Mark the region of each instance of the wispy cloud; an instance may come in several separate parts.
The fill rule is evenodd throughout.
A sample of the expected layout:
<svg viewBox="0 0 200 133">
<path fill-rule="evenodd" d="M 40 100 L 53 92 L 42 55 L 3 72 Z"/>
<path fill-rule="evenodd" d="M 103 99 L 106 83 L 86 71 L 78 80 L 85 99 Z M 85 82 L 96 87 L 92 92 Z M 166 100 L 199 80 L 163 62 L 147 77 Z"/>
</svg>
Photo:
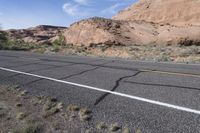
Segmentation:
<svg viewBox="0 0 200 133">
<path fill-rule="evenodd" d="M 81 5 L 88 5 L 88 0 L 75 0 L 73 1 Z"/>
<path fill-rule="evenodd" d="M 127 5 L 123 3 L 117 3 L 107 8 L 102 10 L 101 13 L 104 14 L 109 14 L 113 15 L 117 13 L 120 7 Z"/>
<path fill-rule="evenodd" d="M 0 16 L 3 15 L 2 11 L 1 13 L 0 11 Z"/>
<path fill-rule="evenodd" d="M 78 9 L 78 5 L 76 5 L 69 3 L 65 3 L 63 6 L 63 10 L 69 15 L 73 16 L 77 14 L 79 12 Z"/>
<path fill-rule="evenodd" d="M 89 3 L 90 0 L 73 0 L 70 2 L 68 2 L 63 5 L 63 9 L 68 15 L 73 16 L 87 16 L 89 15 L 91 10 L 92 10 L 92 8 Z"/>
<path fill-rule="evenodd" d="M 85 16 L 89 15 L 89 12 L 78 4 L 69 3 L 65 3 L 63 6 L 63 9 L 68 15 L 73 16 Z"/>
<path fill-rule="evenodd" d="M 104 3 L 100 3 L 100 5 L 98 2 L 90 0 L 71 0 L 71 1 L 64 4 L 63 7 L 64 12 L 66 12 L 69 16 L 81 18 L 86 17 L 98 16 L 109 17 L 115 14 L 120 10 L 128 6 L 131 2 L 136 1 L 134 0 L 105 0 Z"/>
</svg>

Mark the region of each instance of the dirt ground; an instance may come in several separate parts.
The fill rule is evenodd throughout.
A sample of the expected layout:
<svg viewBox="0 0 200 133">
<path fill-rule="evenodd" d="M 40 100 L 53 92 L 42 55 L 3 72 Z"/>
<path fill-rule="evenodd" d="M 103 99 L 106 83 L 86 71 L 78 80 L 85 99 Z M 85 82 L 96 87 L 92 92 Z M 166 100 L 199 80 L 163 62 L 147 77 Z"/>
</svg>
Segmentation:
<svg viewBox="0 0 200 133">
<path fill-rule="evenodd" d="M 20 89 L 16 87 L 2 86 L 0 84 L 0 133 L 108 133 L 112 132 L 123 133 L 130 133 L 129 129 L 125 127 L 122 127 L 116 123 L 114 123 L 109 125 L 103 122 L 99 123 L 95 125 L 89 123 L 92 119 L 92 110 L 84 107 L 80 107 L 75 105 L 66 105 L 59 101 L 55 98 L 43 96 L 32 96 L 27 92 Z M 135 133 L 142 133 L 139 130 Z"/>
</svg>

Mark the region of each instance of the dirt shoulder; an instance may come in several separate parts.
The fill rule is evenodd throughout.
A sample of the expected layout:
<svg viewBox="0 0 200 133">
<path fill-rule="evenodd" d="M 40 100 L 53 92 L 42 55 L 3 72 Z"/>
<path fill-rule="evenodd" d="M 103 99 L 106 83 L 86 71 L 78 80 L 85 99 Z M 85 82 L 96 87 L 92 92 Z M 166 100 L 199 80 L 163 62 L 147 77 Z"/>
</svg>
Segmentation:
<svg viewBox="0 0 200 133">
<path fill-rule="evenodd" d="M 9 133 L 7 132 L 14 133 L 108 133 L 106 132 L 128 133 L 130 132 L 128 128 L 122 127 L 116 123 L 108 125 L 106 123 L 102 122 L 95 125 L 91 122 L 93 115 L 91 110 L 87 108 L 74 105 L 65 105 L 64 103 L 60 102 L 55 98 L 43 96 L 31 96 L 28 92 L 21 90 L 16 87 L 0 86 L 0 132 L 3 133 Z"/>
</svg>

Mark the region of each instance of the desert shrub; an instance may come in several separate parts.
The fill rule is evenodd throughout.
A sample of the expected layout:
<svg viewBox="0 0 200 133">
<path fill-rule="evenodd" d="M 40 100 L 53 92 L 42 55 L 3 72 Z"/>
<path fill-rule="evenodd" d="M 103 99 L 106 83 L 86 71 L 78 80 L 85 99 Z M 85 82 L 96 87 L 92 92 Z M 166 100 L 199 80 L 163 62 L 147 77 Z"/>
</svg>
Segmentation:
<svg viewBox="0 0 200 133">
<path fill-rule="evenodd" d="M 59 35 L 58 38 L 59 39 L 54 40 L 52 44 L 54 45 L 61 46 L 65 45 L 65 39 L 63 35 Z"/>
<path fill-rule="evenodd" d="M 170 57 L 164 54 L 162 54 L 156 58 L 155 59 L 156 61 L 161 62 L 167 62 L 171 61 Z"/>
<path fill-rule="evenodd" d="M 59 52 L 60 48 L 61 47 L 57 45 L 53 45 L 51 48 L 51 51 L 54 52 Z"/>
<path fill-rule="evenodd" d="M 43 131 L 43 126 L 41 124 L 35 123 L 27 123 L 27 124 L 24 128 L 15 130 L 14 133 L 42 133 Z"/>
<path fill-rule="evenodd" d="M 1 31 L 0 32 L 0 49 L 4 49 L 4 48 L 6 45 L 8 40 L 7 35 L 5 32 Z"/>
<path fill-rule="evenodd" d="M 18 39 L 9 39 L 9 38 L 6 32 L 2 31 L 0 31 L 0 50 L 30 50 L 35 48 L 35 44 L 30 43 L 26 43 L 22 40 Z"/>
<path fill-rule="evenodd" d="M 5 50 L 24 50 L 25 51 L 30 50 L 34 48 L 35 48 L 34 44 L 28 43 L 23 42 L 25 41 L 19 40 L 8 40 L 5 44 L 3 48 Z"/>
<path fill-rule="evenodd" d="M 178 44 L 181 46 L 192 46 L 192 45 L 196 46 L 200 46 L 200 41 L 198 40 L 194 40 L 187 38 L 183 39 L 181 39 Z"/>
<path fill-rule="evenodd" d="M 182 47 L 184 48 L 180 50 L 178 54 L 179 56 L 183 57 L 187 57 L 187 56 L 200 54 L 200 47 L 198 46 L 189 46 L 185 47 Z"/>
<path fill-rule="evenodd" d="M 98 22 L 100 21 L 105 22 L 111 22 L 113 20 L 101 17 L 92 17 L 91 20 Z"/>
<path fill-rule="evenodd" d="M 7 36 L 6 32 L 2 31 L 0 31 L 0 41 L 7 41 Z"/>
</svg>

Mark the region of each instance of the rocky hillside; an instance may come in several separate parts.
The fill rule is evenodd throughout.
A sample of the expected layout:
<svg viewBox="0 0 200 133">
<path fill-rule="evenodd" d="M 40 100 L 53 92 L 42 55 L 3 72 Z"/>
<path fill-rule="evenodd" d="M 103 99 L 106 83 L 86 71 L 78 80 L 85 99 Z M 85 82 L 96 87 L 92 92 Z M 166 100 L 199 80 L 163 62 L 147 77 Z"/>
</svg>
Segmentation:
<svg viewBox="0 0 200 133">
<path fill-rule="evenodd" d="M 8 34 L 8 35 L 11 39 L 22 40 L 25 42 L 39 43 L 48 42 L 52 42 L 60 33 L 61 35 L 64 29 L 65 31 L 66 27 L 49 26 L 47 25 L 41 25 L 36 27 L 25 29 L 16 30 L 14 29 L 6 31 Z"/>
<path fill-rule="evenodd" d="M 81 21 L 71 25 L 68 30 L 65 31 L 64 35 L 66 39 L 66 43 L 70 43 L 78 45 L 82 44 L 87 46 L 90 45 L 99 45 L 103 44 L 110 45 L 135 45 L 133 44 L 142 45 L 150 44 L 165 45 L 172 45 L 176 44 L 187 45 L 200 45 L 200 0 L 141 0 L 135 4 L 122 11 L 111 19 L 97 18 L 93 18 Z"/>
<path fill-rule="evenodd" d="M 139 0 L 139 2 L 135 4 L 120 12 L 120 13 L 113 17 L 113 19 L 118 20 L 140 20 L 150 22 L 165 24 L 171 24 L 179 26 L 186 25 L 196 25 L 200 26 L 200 0 Z"/>
<path fill-rule="evenodd" d="M 16 39 L 20 39 L 26 42 L 32 42 L 36 43 L 51 42 L 57 38 L 61 33 L 63 37 L 64 36 L 66 44 L 72 44 L 75 46 L 84 46 L 88 47 L 94 46 L 105 45 L 109 47 L 114 45 L 115 46 L 147 45 L 149 44 L 164 45 L 173 45 L 177 44 L 186 45 L 200 45 L 200 0 L 141 0 L 124 10 L 120 12 L 112 19 L 108 19 L 96 17 L 80 21 L 73 24 L 68 28 L 63 27 L 45 26 L 38 26 L 38 27 L 20 30 L 11 30 L 7 31 L 10 37 Z"/>
<path fill-rule="evenodd" d="M 64 33 L 65 39 L 67 43 L 78 45 L 83 45 L 87 46 L 94 45 L 109 45 L 109 46 L 113 45 L 128 46 L 136 44 L 139 45 L 153 44 L 162 45 L 173 45 L 177 44 L 186 45 L 200 45 L 200 26 L 175 26 L 167 24 L 168 25 L 147 22 L 143 21 L 128 21 L 116 20 L 112 20 L 101 18 L 92 18 L 90 19 L 84 20 L 76 23 L 70 26 Z"/>
<path fill-rule="evenodd" d="M 154 35 L 155 37 L 158 33 L 157 28 L 156 26 L 149 23 L 143 22 L 136 22 L 124 21 L 114 20 L 102 18 L 95 17 L 93 18 L 87 19 L 73 24 L 66 30 L 64 34 L 66 42 L 69 43 L 80 45 L 85 45 L 89 46 L 98 45 L 106 45 L 113 46 L 111 45 L 120 46 L 126 46 L 136 44 L 144 44 L 153 43 L 156 41 Z"/>
<path fill-rule="evenodd" d="M 98 45 L 104 44 L 111 45 L 118 45 L 131 44 L 132 42 L 132 40 L 125 34 L 127 33 L 129 29 L 128 24 L 127 22 L 117 21 L 109 19 L 94 17 L 96 18 L 92 18 L 85 20 L 83 20 L 79 22 L 72 24 L 69 28 L 64 34 L 66 42 L 69 43 L 81 45 L 85 45 L 89 46 L 97 44 Z"/>
</svg>

